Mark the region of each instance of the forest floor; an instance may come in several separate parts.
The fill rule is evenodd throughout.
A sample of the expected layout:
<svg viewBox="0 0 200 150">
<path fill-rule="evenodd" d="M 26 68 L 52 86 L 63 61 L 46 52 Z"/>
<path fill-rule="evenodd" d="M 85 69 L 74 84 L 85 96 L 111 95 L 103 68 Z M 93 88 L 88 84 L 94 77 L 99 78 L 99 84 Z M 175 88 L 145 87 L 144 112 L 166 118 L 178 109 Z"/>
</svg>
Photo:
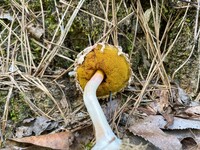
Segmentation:
<svg viewBox="0 0 200 150">
<path fill-rule="evenodd" d="M 130 61 L 133 73 L 131 83 L 122 91 L 108 98 L 99 100 L 100 104 L 111 127 L 115 133 L 123 142 L 121 149 L 173 150 L 186 149 L 200 149 L 200 51 L 199 4 L 195 1 L 163 1 L 151 0 L 147 2 L 126 0 L 100 0 L 96 1 L 82 0 L 53 0 L 38 0 L 34 1 L 26 0 L 2 0 L 0 4 L 0 128 L 0 149 L 70 149 L 74 150 L 91 149 L 95 143 L 95 136 L 92 122 L 83 102 L 83 94 L 77 87 L 74 71 L 76 56 L 87 47 L 100 42 L 122 47 L 123 52 L 127 53 Z"/>
</svg>

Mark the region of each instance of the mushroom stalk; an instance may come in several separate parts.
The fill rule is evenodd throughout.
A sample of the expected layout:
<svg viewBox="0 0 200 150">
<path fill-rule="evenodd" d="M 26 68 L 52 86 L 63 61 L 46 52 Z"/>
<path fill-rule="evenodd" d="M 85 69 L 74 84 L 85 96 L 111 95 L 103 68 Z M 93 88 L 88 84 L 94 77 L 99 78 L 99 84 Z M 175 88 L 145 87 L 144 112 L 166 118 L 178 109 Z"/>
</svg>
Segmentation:
<svg viewBox="0 0 200 150">
<path fill-rule="evenodd" d="M 103 80 L 104 78 L 104 74 L 102 71 L 98 70 L 97 70 L 95 74 L 93 76 L 87 83 L 84 89 L 83 97 L 85 105 L 93 123 L 95 130 L 96 144 L 93 148 L 93 150 L 115 150 L 119 149 L 121 144 L 121 140 L 120 139 L 116 137 L 108 123 L 99 103 L 96 95 L 96 91 L 99 86 Z"/>
</svg>

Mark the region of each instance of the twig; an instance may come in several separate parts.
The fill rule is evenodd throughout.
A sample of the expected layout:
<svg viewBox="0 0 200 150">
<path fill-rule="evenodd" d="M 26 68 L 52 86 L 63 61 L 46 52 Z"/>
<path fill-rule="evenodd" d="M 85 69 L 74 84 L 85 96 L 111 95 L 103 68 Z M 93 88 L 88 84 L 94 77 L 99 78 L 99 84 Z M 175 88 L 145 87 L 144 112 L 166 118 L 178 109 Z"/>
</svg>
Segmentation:
<svg viewBox="0 0 200 150">
<path fill-rule="evenodd" d="M 118 38 L 117 23 L 116 8 L 115 0 L 112 0 L 112 15 L 113 19 L 112 17 L 114 27 L 112 28 L 114 28 L 113 31 L 113 41 L 115 46 L 118 46 Z"/>
</svg>

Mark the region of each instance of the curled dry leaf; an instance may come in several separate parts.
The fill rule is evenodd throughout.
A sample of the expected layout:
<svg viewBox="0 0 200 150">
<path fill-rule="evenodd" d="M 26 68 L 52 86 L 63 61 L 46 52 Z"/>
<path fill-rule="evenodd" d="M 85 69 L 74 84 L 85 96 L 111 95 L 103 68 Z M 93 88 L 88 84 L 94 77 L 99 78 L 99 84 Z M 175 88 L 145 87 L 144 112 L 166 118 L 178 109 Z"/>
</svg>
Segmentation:
<svg viewBox="0 0 200 150">
<path fill-rule="evenodd" d="M 73 139 L 73 135 L 69 132 L 61 132 L 59 133 L 49 134 L 47 135 L 33 136 L 21 138 L 11 139 L 10 140 L 20 143 L 27 143 L 47 148 L 55 149 L 68 150 L 70 145 L 72 144 Z"/>
</svg>

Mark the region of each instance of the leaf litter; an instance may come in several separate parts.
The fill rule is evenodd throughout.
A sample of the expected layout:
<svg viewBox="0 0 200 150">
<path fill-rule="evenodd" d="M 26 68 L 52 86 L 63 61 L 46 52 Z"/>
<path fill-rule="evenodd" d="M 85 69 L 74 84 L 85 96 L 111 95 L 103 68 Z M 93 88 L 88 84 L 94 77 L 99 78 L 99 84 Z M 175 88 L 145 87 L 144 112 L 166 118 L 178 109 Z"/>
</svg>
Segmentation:
<svg viewBox="0 0 200 150">
<path fill-rule="evenodd" d="M 71 132 L 67 130 L 56 133 L 54 133 L 55 131 L 51 133 L 49 133 L 49 132 L 58 128 L 59 128 L 59 122 L 51 120 L 45 117 L 41 116 L 40 117 L 32 118 L 25 119 L 22 124 L 22 126 L 16 128 L 15 138 L 9 139 L 12 141 L 14 141 L 18 143 L 27 143 L 41 147 L 49 148 L 54 149 L 65 149 L 65 150 L 69 149 L 69 148 L 72 143 L 74 138 L 72 133 Z M 46 135 L 41 135 L 44 134 Z"/>
<path fill-rule="evenodd" d="M 129 131 L 136 135 L 141 137 L 148 141 L 158 148 L 162 150 L 179 150 L 186 147 L 199 145 L 200 134 L 195 131 L 200 129 L 199 110 L 198 102 L 191 106 L 191 102 L 185 103 L 180 103 L 177 98 L 172 101 L 168 101 L 170 98 L 168 90 L 161 90 L 156 92 L 155 97 L 157 97 L 154 102 L 150 102 L 145 106 L 141 105 L 138 109 L 145 117 L 138 119 L 129 119 L 128 122 L 129 127 Z M 51 134 L 47 134 L 46 136 L 40 135 L 59 127 L 58 126 L 58 122 L 49 119 L 45 117 L 39 117 L 35 118 L 29 118 L 24 120 L 22 126 L 16 129 L 16 139 L 11 139 L 17 142 L 30 143 L 39 146 L 51 148 L 54 146 L 42 143 L 38 141 L 44 141 L 48 138 L 55 139 Z M 104 111 L 108 119 L 110 118 L 119 105 L 118 99 L 107 102 L 107 106 L 104 107 Z M 70 142 L 69 147 L 73 141 L 73 145 L 81 142 L 88 141 L 88 142 L 92 140 L 92 136 L 81 137 L 77 131 L 74 135 L 76 140 L 74 142 L 71 133 L 66 137 Z M 52 139 L 52 144 L 57 144 L 58 141 Z M 146 149 L 146 146 L 139 145 L 139 148 Z M 125 144 L 123 148 L 124 148 L 128 145 L 129 149 L 131 146 L 129 144 Z M 61 135 L 62 138 L 62 134 L 59 135 L 55 135 L 56 138 Z M 36 136 L 32 136 L 30 135 L 38 135 Z"/>
<path fill-rule="evenodd" d="M 70 145 L 72 144 L 73 138 L 73 137 L 71 133 L 66 131 L 66 132 L 55 133 L 51 134 L 37 136 L 33 136 L 21 138 L 10 139 L 13 141 L 21 143 L 27 143 L 35 145 L 42 147 L 54 149 L 68 150 Z"/>
<path fill-rule="evenodd" d="M 40 117 L 32 118 L 25 119 L 22 126 L 16 128 L 16 137 L 19 138 L 32 135 L 33 134 L 37 136 L 37 135 L 41 135 L 44 131 L 51 130 L 57 127 L 58 127 L 58 122 L 54 121 L 51 120 L 45 117 L 41 116 Z"/>
<path fill-rule="evenodd" d="M 130 117 L 133 119 L 128 120 L 129 130 L 131 132 L 135 135 L 139 136 L 143 138 L 151 143 L 158 148 L 162 150 L 178 150 L 192 148 L 198 149 L 200 144 L 200 136 L 199 132 L 200 126 L 200 117 L 199 119 L 200 111 L 200 107 L 198 102 L 193 103 L 184 90 L 179 87 L 171 90 L 174 95 L 170 97 L 168 91 L 164 90 L 156 91 L 155 101 L 151 102 L 145 106 L 140 106 L 138 109 L 142 115 L 139 119 L 134 116 Z"/>
<path fill-rule="evenodd" d="M 135 121 L 129 128 L 129 130 L 135 134 L 142 137 L 146 140 L 147 140 L 157 147 L 163 150 L 179 150 L 181 148 L 181 144 L 179 140 L 174 136 L 168 135 L 163 132 L 156 124 L 150 122 L 146 122 L 146 120 L 142 120 L 145 122 L 139 122 L 135 123 Z M 170 144 L 170 148 L 169 146 Z"/>
<path fill-rule="evenodd" d="M 184 148 L 184 143 L 188 142 L 192 143 L 192 138 L 196 143 L 193 144 L 199 145 L 200 141 L 199 133 L 195 132 L 200 128 L 198 124 L 200 111 L 199 104 L 200 92 L 196 98 L 196 102 L 193 102 L 185 91 L 177 85 L 176 90 L 172 89 L 172 95 L 169 95 L 169 91 L 165 89 L 159 90 L 157 94 L 155 93 L 155 97 L 152 98 L 150 103 L 146 104 L 146 107 L 142 106 L 138 108 L 146 117 L 144 117 L 136 122 L 129 119 L 129 130 L 136 135 L 140 136 L 149 141 L 161 149 L 179 149 L 180 147 Z M 73 140 L 71 134 L 60 132 L 61 133 L 46 134 L 55 129 L 59 130 L 59 122 L 54 121 L 47 118 L 40 117 L 38 118 L 33 118 L 25 119 L 22 126 L 18 127 L 15 134 L 16 139 L 12 139 L 20 142 L 25 143 L 29 143 L 35 144 L 41 146 L 48 147 L 50 142 L 54 143 L 53 141 L 57 139 L 69 141 L 71 142 L 63 148 L 67 150 L 69 146 Z M 39 24 L 34 22 L 30 16 L 28 17 L 31 21 L 25 27 L 29 33 L 27 35 L 32 35 L 36 40 L 41 40 L 46 32 L 46 30 Z M 74 128 L 78 129 L 82 129 L 82 131 L 86 131 L 85 130 L 84 126 L 91 125 L 90 120 L 86 119 L 84 121 L 81 119 L 75 119 L 78 117 L 72 117 L 71 122 L 71 131 L 73 132 Z M 111 101 L 109 105 L 105 108 L 106 114 L 112 122 L 112 114 L 116 111 L 116 107 L 118 107 L 118 103 Z M 1 9 L 0 12 L 0 19 L 5 20 L 13 21 L 14 17 L 8 12 Z M 53 60 L 45 58 L 52 58 L 56 55 L 53 54 L 59 55 L 56 47 L 53 51 L 52 56 L 45 57 L 44 62 L 45 66 L 47 65 Z M 153 13 L 154 13 L 151 8 L 146 10 L 144 16 L 147 23 Z M 36 70 L 35 74 L 40 74 L 39 71 L 44 72 L 46 71 L 46 66 L 43 70 L 43 65 L 38 65 L 40 66 L 36 66 Z M 63 108 L 68 107 L 68 103 L 66 99 L 62 99 L 61 104 Z M 73 115 L 82 116 L 79 118 L 83 118 L 83 116 L 88 116 L 81 112 Z M 10 65 L 11 72 L 15 72 L 15 65 Z M 88 142 L 92 141 L 93 136 L 88 135 Z M 0 145 L 3 140 L 2 135 L 0 129 L 0 136 L 1 138 Z M 64 147 L 55 147 L 51 146 L 51 148 L 61 149 Z M 25 12 L 28 12 L 26 5 L 21 5 L 25 7 Z M 17 18 L 21 19 L 20 15 L 14 13 L 17 17 Z M 85 139 L 82 136 L 81 138 L 84 143 Z M 57 45 L 62 45 L 62 42 L 59 42 Z M 25 13 L 25 17 L 30 13 Z M 30 66 L 26 64 L 24 66 L 28 66 L 25 70 Z M 67 29 L 65 34 L 66 35 L 69 29 Z M 7 50 L 11 49 L 8 45 Z M 10 58 L 9 59 L 5 59 L 8 63 Z M 0 64 L 4 63 L 1 59 Z M 50 140 L 45 140 L 46 138 L 50 138 Z M 25 47 L 29 47 L 29 44 L 25 46 Z M 78 127 L 74 126 L 78 123 Z M 28 40 L 28 36 L 25 36 Z M 141 94 L 145 96 L 145 93 Z M 124 120 L 126 123 L 126 117 Z M 52 39 L 47 39 L 50 41 Z M 70 60 L 69 58 L 66 60 Z M 70 95 L 72 95 L 70 91 Z M 123 110 L 127 109 L 128 107 Z"/>
</svg>

